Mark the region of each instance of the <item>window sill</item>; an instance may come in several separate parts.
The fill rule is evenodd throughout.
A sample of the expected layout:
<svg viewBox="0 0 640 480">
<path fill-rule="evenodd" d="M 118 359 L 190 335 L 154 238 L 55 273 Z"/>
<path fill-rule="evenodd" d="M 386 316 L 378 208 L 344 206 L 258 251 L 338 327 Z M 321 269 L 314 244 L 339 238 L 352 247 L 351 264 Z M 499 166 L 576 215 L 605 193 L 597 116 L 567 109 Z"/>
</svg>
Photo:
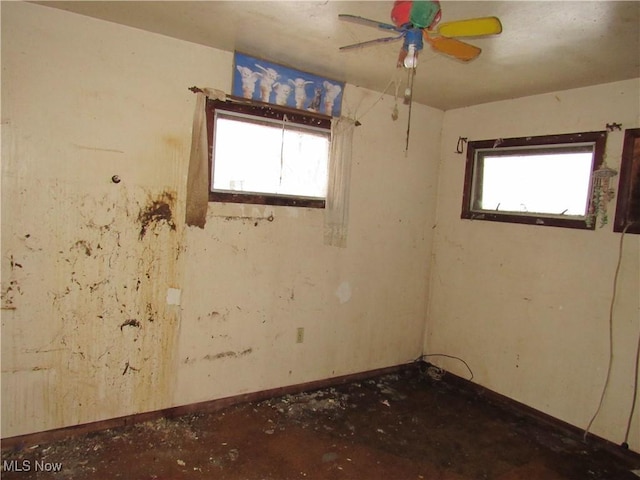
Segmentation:
<svg viewBox="0 0 640 480">
<path fill-rule="evenodd" d="M 315 199 L 287 196 L 267 195 L 220 192 L 209 192 L 209 202 L 241 203 L 248 204 L 274 205 L 279 206 L 287 206 L 324 209 L 326 203 L 324 199 Z"/>
<path fill-rule="evenodd" d="M 460 217 L 464 219 L 489 221 L 525 224 L 540 226 L 549 226 L 588 230 L 594 230 L 596 225 L 587 225 L 586 219 L 578 218 L 570 218 L 558 216 L 557 217 L 547 216 L 537 216 L 533 214 L 527 215 L 505 214 L 500 214 L 491 212 L 479 211 L 470 211 Z"/>
</svg>

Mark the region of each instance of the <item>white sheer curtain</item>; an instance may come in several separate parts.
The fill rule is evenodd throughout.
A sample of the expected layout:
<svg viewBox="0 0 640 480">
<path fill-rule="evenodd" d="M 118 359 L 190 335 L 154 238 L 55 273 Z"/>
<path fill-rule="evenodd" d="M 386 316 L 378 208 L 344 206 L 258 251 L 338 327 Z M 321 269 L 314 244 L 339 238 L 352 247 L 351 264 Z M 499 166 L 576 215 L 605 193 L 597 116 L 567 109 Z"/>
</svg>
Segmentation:
<svg viewBox="0 0 640 480">
<path fill-rule="evenodd" d="M 213 89 L 206 88 L 196 92 L 196 103 L 193 120 L 191 150 L 187 181 L 185 222 L 189 226 L 196 226 L 201 228 L 205 226 L 208 203 L 208 187 L 209 183 L 208 172 L 208 147 L 206 117 L 206 102 L 207 98 L 226 100 L 226 93 Z"/>
<path fill-rule="evenodd" d="M 355 126 L 355 121 L 345 117 L 334 118 L 331 125 L 331 149 L 330 153 L 328 187 L 325 210 L 324 235 L 324 244 L 345 248 L 347 244 L 347 240 L 349 205 L 349 191 L 351 172 L 352 146 L 353 133 Z"/>
</svg>

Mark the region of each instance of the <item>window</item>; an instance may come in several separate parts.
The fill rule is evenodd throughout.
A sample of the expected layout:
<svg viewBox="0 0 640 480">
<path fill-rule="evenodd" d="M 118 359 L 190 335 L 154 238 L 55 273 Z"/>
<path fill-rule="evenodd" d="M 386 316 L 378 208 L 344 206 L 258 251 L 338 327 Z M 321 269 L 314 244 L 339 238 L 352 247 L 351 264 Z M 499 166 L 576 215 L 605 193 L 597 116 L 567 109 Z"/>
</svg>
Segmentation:
<svg viewBox="0 0 640 480">
<path fill-rule="evenodd" d="M 618 187 L 617 205 L 616 209 L 614 227 L 614 232 L 622 232 L 640 234 L 640 128 L 625 130 L 624 143 L 621 162 L 620 177 Z"/>
<path fill-rule="evenodd" d="M 207 119 L 210 150 L 210 201 L 268 204 L 324 208 L 327 188 L 331 124 L 330 117 L 273 106 L 231 100 L 225 101 L 207 100 Z"/>
<path fill-rule="evenodd" d="M 602 163 L 606 139 L 606 132 L 588 132 L 572 134 L 477 141 L 468 142 L 462 213 L 461 218 L 587 229 L 595 228 L 589 218 L 589 208 L 592 172 Z"/>
</svg>

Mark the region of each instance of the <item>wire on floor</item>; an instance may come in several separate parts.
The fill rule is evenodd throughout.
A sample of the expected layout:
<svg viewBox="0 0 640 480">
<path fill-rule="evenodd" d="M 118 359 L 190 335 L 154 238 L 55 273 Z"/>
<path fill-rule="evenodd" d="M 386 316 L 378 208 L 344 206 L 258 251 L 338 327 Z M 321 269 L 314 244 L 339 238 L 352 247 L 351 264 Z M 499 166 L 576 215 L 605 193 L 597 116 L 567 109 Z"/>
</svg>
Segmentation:
<svg viewBox="0 0 640 480">
<path fill-rule="evenodd" d="M 462 358 L 451 355 L 445 354 L 423 354 L 416 359 L 415 362 L 419 362 L 429 357 L 443 357 L 457 360 L 463 363 L 469 372 L 470 376 L 471 377 L 466 380 L 470 381 L 474 379 L 474 375 L 471 369 L 465 360 L 462 359 Z M 431 378 L 435 380 L 440 380 L 444 376 L 446 372 L 444 369 L 434 366 L 431 372 L 427 368 L 427 375 Z"/>
</svg>

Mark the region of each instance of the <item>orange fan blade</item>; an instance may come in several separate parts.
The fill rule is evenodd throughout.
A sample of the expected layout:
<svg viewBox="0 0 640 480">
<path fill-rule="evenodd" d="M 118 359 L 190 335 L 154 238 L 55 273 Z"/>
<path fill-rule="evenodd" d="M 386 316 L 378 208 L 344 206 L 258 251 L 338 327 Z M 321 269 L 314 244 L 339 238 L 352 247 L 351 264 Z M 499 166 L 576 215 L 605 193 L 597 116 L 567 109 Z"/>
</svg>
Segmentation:
<svg viewBox="0 0 640 480">
<path fill-rule="evenodd" d="M 430 36 L 425 32 L 424 37 L 427 43 L 436 51 L 466 62 L 474 59 L 480 55 L 481 49 L 472 45 L 453 38 L 438 36 Z"/>
</svg>

